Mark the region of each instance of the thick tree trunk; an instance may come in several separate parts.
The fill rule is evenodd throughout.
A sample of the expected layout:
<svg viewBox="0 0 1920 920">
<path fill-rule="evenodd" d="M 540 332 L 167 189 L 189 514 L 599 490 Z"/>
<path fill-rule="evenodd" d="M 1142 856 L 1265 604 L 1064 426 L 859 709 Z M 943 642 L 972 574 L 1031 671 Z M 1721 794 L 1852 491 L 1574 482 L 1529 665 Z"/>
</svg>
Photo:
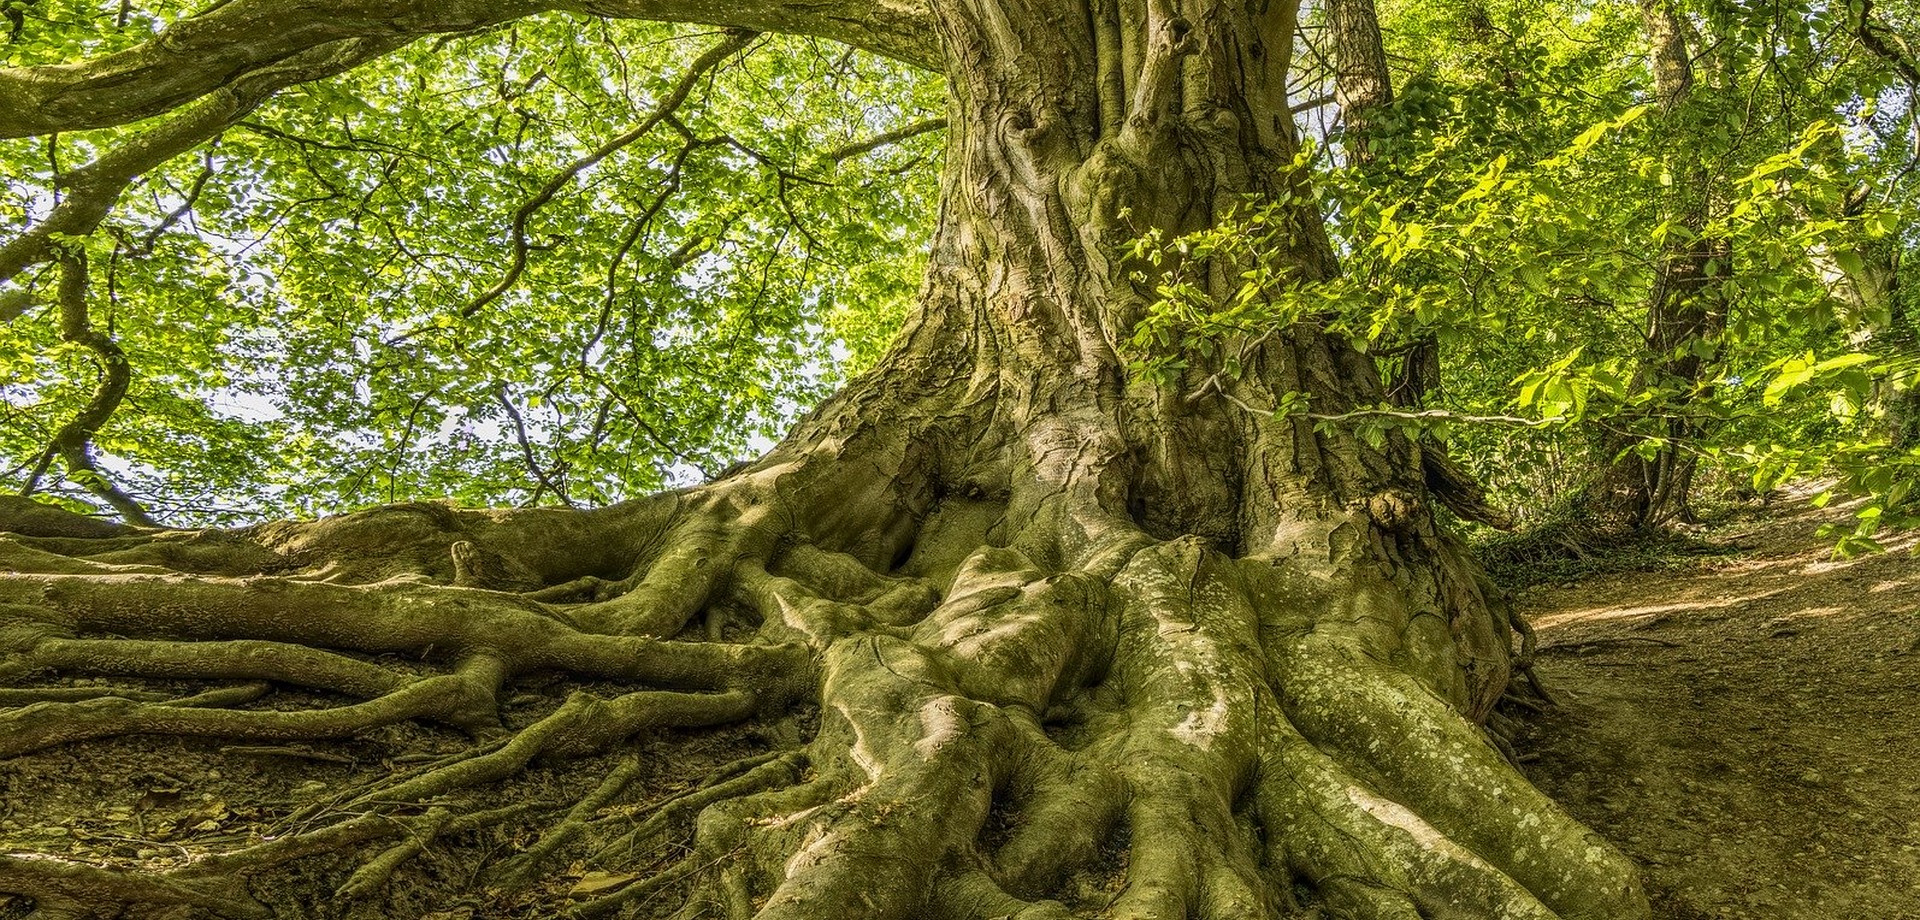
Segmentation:
<svg viewBox="0 0 1920 920">
<path fill-rule="evenodd" d="M 811 738 L 747 763 L 612 841 L 588 819 L 625 781 L 614 774 L 524 854 L 483 870 L 487 885 L 523 886 L 568 851 L 631 871 L 632 879 L 578 909 L 599 914 L 669 890 L 687 917 L 1286 918 L 1312 903 L 1352 918 L 1636 918 L 1648 913 L 1631 864 L 1523 781 L 1481 727 L 1514 671 L 1511 616 L 1431 515 L 1417 446 L 1397 440 L 1377 449 L 1346 433 L 1243 410 L 1301 390 L 1329 413 L 1380 398 L 1369 359 L 1308 324 L 1250 344 L 1238 377 L 1196 358 L 1179 380 L 1154 385 L 1131 375 L 1119 348 L 1146 304 L 1119 246 L 1150 226 L 1177 232 L 1206 226 L 1247 195 L 1272 195 L 1293 152 L 1285 95 L 1292 8 L 1250 0 L 1030 6 L 993 0 L 936 0 L 953 93 L 944 201 L 920 310 L 882 365 L 811 415 L 765 459 L 708 486 L 599 512 L 476 513 L 422 505 L 230 533 L 20 537 L 0 544 L 17 576 L 0 583 L 13 671 L 274 680 L 366 698 L 355 707 L 289 712 L 108 700 L 44 703 L 0 714 L 0 757 L 128 731 L 275 739 L 336 737 L 405 719 L 437 720 L 494 738 L 502 689 L 542 668 L 648 687 L 608 698 L 582 693 L 465 759 L 399 778 L 321 814 L 306 830 L 156 877 L 125 866 L 92 875 L 0 860 L 0 885 L 62 907 L 207 901 L 229 916 L 261 911 L 231 879 L 313 852 L 393 846 L 341 888 L 361 897 L 438 835 L 527 818 L 485 802 L 486 788 L 539 757 L 584 756 L 655 725 L 699 726 L 754 718 L 812 728 Z M 1293 261 L 1309 277 L 1329 262 L 1315 214 L 1300 212 Z M 687 819 L 697 828 L 682 861 L 629 855 Z M 426 655 L 431 674 L 387 668 L 365 655 Z M 1071 878 L 1118 873 L 1096 903 Z"/>
</svg>

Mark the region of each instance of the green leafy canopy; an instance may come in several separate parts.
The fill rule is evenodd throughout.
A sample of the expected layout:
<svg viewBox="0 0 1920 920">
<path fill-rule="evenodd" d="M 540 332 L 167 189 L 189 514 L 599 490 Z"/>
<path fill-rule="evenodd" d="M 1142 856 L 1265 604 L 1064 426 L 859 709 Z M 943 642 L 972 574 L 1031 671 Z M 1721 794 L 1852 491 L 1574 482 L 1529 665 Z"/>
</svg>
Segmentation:
<svg viewBox="0 0 1920 920">
<path fill-rule="evenodd" d="M 93 440 L 112 472 L 174 523 L 305 513 L 422 497 L 477 503 L 603 503 L 711 474 L 777 435 L 792 416 L 877 357 L 900 322 L 920 275 L 939 147 L 939 85 L 904 66 L 817 40 L 757 37 L 716 61 L 701 59 L 730 37 L 700 30 L 552 14 L 467 36 L 422 40 L 334 79 L 290 88 L 204 145 L 138 178 L 99 230 L 81 239 L 93 268 L 92 315 L 125 348 L 136 374 L 126 403 Z M 0 328 L 0 465 L 17 483 L 59 425 L 85 402 L 96 378 L 86 350 L 59 341 L 50 265 L 15 278 L 0 304 L 20 317 Z M 146 125 L 0 143 L 0 227 L 26 227 L 60 200 L 62 176 L 147 129 Z M 140 41 L 179 10 L 147 7 L 115 26 L 113 8 L 51 1 L 33 5 L 8 63 L 69 60 Z"/>
</svg>

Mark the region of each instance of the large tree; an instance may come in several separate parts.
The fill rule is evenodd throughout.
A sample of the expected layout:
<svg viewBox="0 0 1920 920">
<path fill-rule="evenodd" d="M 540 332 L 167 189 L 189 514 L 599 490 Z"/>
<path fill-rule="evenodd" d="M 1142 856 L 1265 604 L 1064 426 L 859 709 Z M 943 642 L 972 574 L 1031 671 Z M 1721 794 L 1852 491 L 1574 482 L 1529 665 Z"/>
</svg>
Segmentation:
<svg viewBox="0 0 1920 920">
<path fill-rule="evenodd" d="M 1153 295 L 1125 244 L 1151 229 L 1174 235 L 1208 227 L 1250 199 L 1289 203 L 1287 269 L 1305 279 L 1329 273 L 1332 256 L 1299 175 L 1286 88 L 1296 8 L 1263 0 L 1110 0 L 1032 5 L 994 0 L 616 0 L 565 8 L 593 16 L 683 21 L 831 38 L 943 73 L 949 88 L 948 146 L 929 268 L 908 326 L 878 365 L 811 413 L 764 457 L 709 483 L 596 510 L 458 511 L 403 504 L 311 522 L 187 532 L 103 523 L 17 500 L 5 506 L 0 622 L 4 674 L 249 682 L 184 699 L 60 686 L 14 692 L 0 720 L 0 758 L 132 732 L 280 742 L 340 738 L 415 719 L 470 731 L 475 745 L 304 813 L 296 831 L 167 870 L 0 855 L 0 889 L 27 894 L 46 916 L 301 915 L 302 907 L 251 883 L 316 854 L 360 854 L 342 900 L 364 897 L 436 838 L 524 824 L 543 837 L 521 855 L 476 868 L 475 886 L 524 887 L 584 847 L 633 876 L 576 909 L 597 914 L 663 894 L 688 917 L 1285 917 L 1313 907 L 1356 918 L 1633 918 L 1648 914 L 1632 865 L 1524 781 L 1481 727 L 1516 671 L 1515 620 L 1437 520 L 1420 447 L 1270 411 L 1301 392 L 1325 415 L 1381 401 L 1378 373 L 1367 355 L 1309 321 L 1136 371 L 1122 351 Z M 0 136 L 28 136 L 171 118 L 124 157 L 119 175 L 187 148 L 266 94 L 376 58 L 421 35 L 468 31 L 554 7 L 535 2 L 305 4 L 291 0 L 230 0 L 131 48 L 68 64 L 0 70 Z M 611 845 L 588 822 L 634 775 L 615 768 L 569 809 L 500 801 L 494 787 L 538 763 L 623 750 L 639 732 L 755 721 L 786 743 L 735 765 Z M 77 341 L 85 341 L 86 265 L 67 228 L 52 227 L 20 257 L 60 265 Z M 677 820 L 696 828 L 680 860 L 625 855 Z M 272 685 L 357 699 L 331 708 L 251 706 Z M 1098 900 L 1070 881 L 1092 871 L 1114 879 Z M 1210 272 L 1223 298 L 1241 283 L 1225 264 Z M 84 465 L 86 430 L 59 448 Z M 528 718 L 527 692 L 558 694 Z"/>
</svg>

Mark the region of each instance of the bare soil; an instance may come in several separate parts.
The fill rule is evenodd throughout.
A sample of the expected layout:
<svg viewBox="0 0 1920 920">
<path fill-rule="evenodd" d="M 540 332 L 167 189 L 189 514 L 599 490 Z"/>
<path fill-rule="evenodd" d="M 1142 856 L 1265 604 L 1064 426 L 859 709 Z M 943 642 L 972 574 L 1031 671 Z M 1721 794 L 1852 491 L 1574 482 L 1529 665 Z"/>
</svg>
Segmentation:
<svg viewBox="0 0 1920 920">
<path fill-rule="evenodd" d="M 1704 536 L 1737 552 L 1693 564 L 1688 570 L 1617 574 L 1528 590 L 1518 601 L 1538 630 L 1543 649 L 1538 670 L 1562 704 L 1531 719 L 1521 747 L 1530 779 L 1645 866 L 1659 916 L 1665 920 L 1915 920 L 1920 917 L 1920 562 L 1912 535 L 1893 541 L 1886 553 L 1839 560 L 1816 530 L 1821 523 L 1850 521 L 1847 506 L 1811 510 L 1802 494 L 1777 498 L 1766 512 L 1739 516 Z"/>
</svg>

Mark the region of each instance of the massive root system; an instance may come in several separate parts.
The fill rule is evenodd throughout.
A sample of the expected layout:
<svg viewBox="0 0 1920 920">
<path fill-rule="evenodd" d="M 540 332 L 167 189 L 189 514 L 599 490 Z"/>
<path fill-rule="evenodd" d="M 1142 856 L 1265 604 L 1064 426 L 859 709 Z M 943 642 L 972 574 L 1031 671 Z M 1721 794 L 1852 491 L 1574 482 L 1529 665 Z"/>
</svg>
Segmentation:
<svg viewBox="0 0 1920 920">
<path fill-rule="evenodd" d="M 897 403 L 877 381 L 832 405 L 760 464 L 708 485 L 598 511 L 475 512 L 408 504 L 312 522 L 197 533 L 108 526 L 13 504 L 0 546 L 0 637 L 5 653 L 0 758 L 130 734 L 188 736 L 210 745 L 320 745 L 407 721 L 444 725 L 471 739 L 457 752 L 394 767 L 381 781 L 290 805 L 292 832 L 206 849 L 173 868 L 0 855 L 0 889 L 26 895 L 46 917 L 345 915 L 439 842 L 508 832 L 522 844 L 477 867 L 471 886 L 490 900 L 595 866 L 601 882 L 566 902 L 572 914 L 743 917 L 1279 917 L 1313 904 L 1352 918 L 1629 917 L 1642 910 L 1629 865 L 1522 780 L 1479 725 L 1511 676 L 1509 622 L 1426 512 L 1417 485 L 1348 499 L 1308 488 L 1261 512 L 1263 543 L 1166 533 L 1113 483 L 1152 467 L 1105 450 L 1097 415 L 1012 415 L 909 347 L 895 363 L 941 400 Z M 777 742 L 618 822 L 602 817 L 632 794 L 634 745 L 651 732 L 754 722 Z M 253 889 L 299 860 L 346 853 L 336 901 L 292 910 Z M 588 757 L 605 771 L 570 801 L 502 801 L 497 786 L 524 770 Z M 1312 481 L 1360 476 L 1362 445 L 1327 444 Z M 552 695 L 535 717 L 501 718 L 531 688 Z"/>
</svg>

